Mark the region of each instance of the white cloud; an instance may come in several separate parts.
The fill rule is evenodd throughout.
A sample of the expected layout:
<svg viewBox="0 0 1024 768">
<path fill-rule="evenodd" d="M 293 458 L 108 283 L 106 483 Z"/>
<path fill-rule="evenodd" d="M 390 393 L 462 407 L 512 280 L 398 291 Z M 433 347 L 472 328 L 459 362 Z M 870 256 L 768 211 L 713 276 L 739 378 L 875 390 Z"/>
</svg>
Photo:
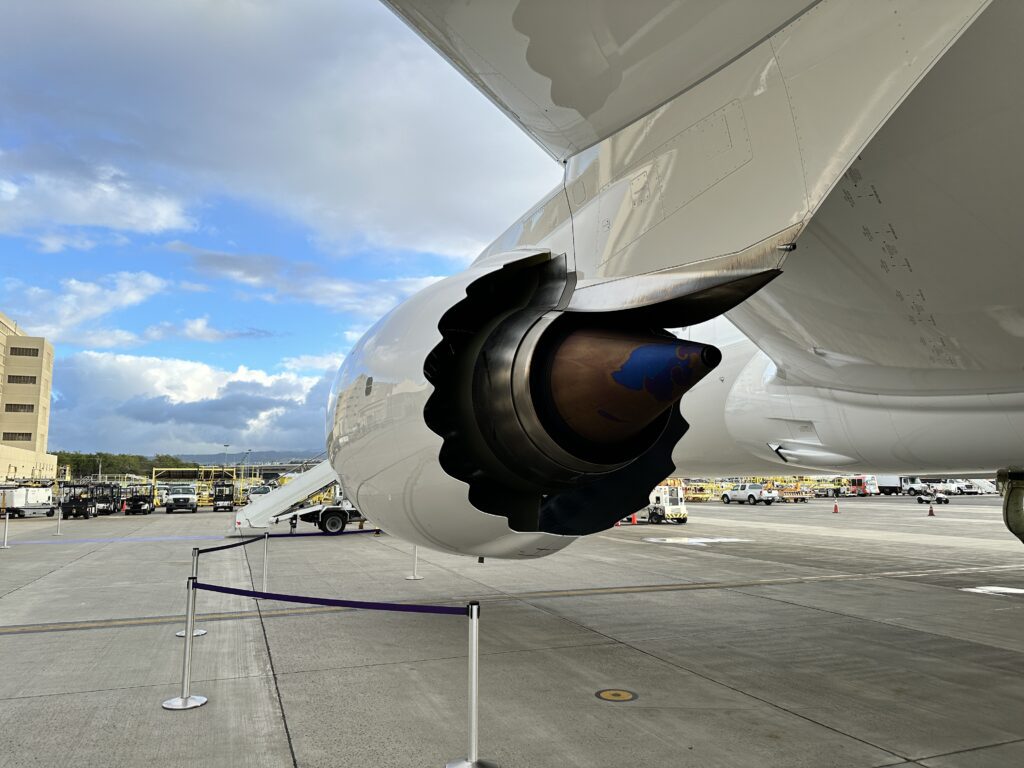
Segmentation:
<svg viewBox="0 0 1024 768">
<path fill-rule="evenodd" d="M 90 250 L 96 246 L 95 241 L 81 234 L 55 234 L 51 233 L 42 235 L 37 238 L 38 249 L 43 253 L 57 253 L 69 248 L 77 250 Z"/>
<path fill-rule="evenodd" d="M 258 292 L 249 295 L 262 300 L 274 302 L 287 299 L 322 307 L 336 313 L 353 313 L 369 317 L 380 317 L 403 299 L 443 278 L 442 276 L 406 277 L 366 281 L 351 280 L 325 275 L 317 265 L 300 262 L 291 262 L 271 255 L 232 253 L 202 249 L 181 241 L 173 241 L 166 246 L 172 250 L 190 255 L 195 269 L 203 274 L 233 281 Z"/>
<path fill-rule="evenodd" d="M 281 365 L 285 370 L 304 372 L 315 371 L 319 372 L 328 371 L 333 372 L 339 368 L 344 358 L 342 354 L 326 353 L 321 355 L 305 354 L 286 358 L 282 360 Z"/>
<path fill-rule="evenodd" d="M 212 3 L 202 0 L 93 0 L 89 3 L 58 0 L 45 3 L 22 3 L 6 9 L 0 32 L 0 70 L 17 76 L 0 79 L 0 124 L 32 132 L 0 156 L 0 196 L 13 202 L 2 226 L 22 228 L 55 221 L 67 225 L 105 226 L 135 232 L 157 232 L 190 227 L 189 212 L 204 199 L 225 194 L 292 217 L 312 228 L 318 242 L 342 250 L 365 245 L 437 252 L 459 258 L 471 257 L 560 180 L 561 168 L 381 4 L 325 0 Z"/>
<path fill-rule="evenodd" d="M 149 234 L 192 228 L 192 223 L 186 214 L 183 202 L 175 196 L 147 188 L 113 166 L 100 166 L 77 172 L 32 171 L 20 177 L 4 179 L 0 189 L 16 190 L 0 209 L 0 232 L 15 234 L 59 227 L 103 227 L 115 230 Z M 57 252 L 67 246 L 82 247 L 77 243 L 91 242 L 81 234 L 61 234 L 47 233 L 37 238 L 44 252 Z M 0 157 L 0 173 L 4 166 Z"/>
<path fill-rule="evenodd" d="M 177 287 L 182 290 L 190 292 L 199 292 L 204 293 L 209 292 L 213 289 L 207 284 L 188 281 L 179 281 Z"/>
<path fill-rule="evenodd" d="M 235 329 L 222 329 L 211 326 L 208 315 L 184 320 L 180 325 L 169 321 L 165 321 L 148 327 L 142 337 L 147 341 L 157 341 L 174 337 L 179 337 L 191 340 L 212 343 L 231 339 L 250 338 L 264 338 L 274 335 L 269 331 L 253 328 L 239 330 Z"/>
<path fill-rule="evenodd" d="M 14 183 L 4 179 L 0 179 L 0 202 L 9 202 L 14 201 L 19 192 L 19 188 Z"/>
<path fill-rule="evenodd" d="M 187 338 L 194 340 L 207 341 L 219 341 L 229 337 L 227 332 L 211 327 L 207 317 L 201 317 L 184 321 L 183 335 Z"/>
<path fill-rule="evenodd" d="M 55 397 L 50 437 L 51 449 L 153 453 L 219 451 L 224 443 L 255 449 L 310 449 L 322 445 L 329 376 L 306 376 L 291 370 L 274 373 L 242 366 L 231 370 L 189 360 L 88 351 L 57 360 L 55 367 Z"/>
<path fill-rule="evenodd" d="M 44 336 L 53 343 L 68 343 L 101 348 L 120 346 L 136 342 L 138 337 L 130 331 L 97 328 L 93 322 L 113 312 L 138 305 L 166 290 L 169 285 L 167 281 L 148 272 L 118 272 L 93 281 L 84 281 L 68 277 L 59 282 L 60 290 L 55 290 L 27 285 L 17 279 L 9 278 L 2 283 L 5 305 L 19 319 L 22 326 L 29 334 Z"/>
</svg>

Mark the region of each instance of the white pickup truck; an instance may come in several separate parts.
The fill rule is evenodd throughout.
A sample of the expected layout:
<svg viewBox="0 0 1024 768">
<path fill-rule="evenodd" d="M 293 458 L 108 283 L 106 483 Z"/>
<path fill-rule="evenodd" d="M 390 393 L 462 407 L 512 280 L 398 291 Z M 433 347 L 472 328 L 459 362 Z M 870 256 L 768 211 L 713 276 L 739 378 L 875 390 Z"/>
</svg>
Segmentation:
<svg viewBox="0 0 1024 768">
<path fill-rule="evenodd" d="M 171 487 L 165 498 L 165 511 L 168 515 L 173 511 L 182 509 L 187 510 L 193 513 L 197 512 L 198 506 L 198 497 L 195 487 L 187 485 L 176 485 Z"/>
<path fill-rule="evenodd" d="M 769 505 L 780 499 L 777 491 L 765 489 L 761 483 L 743 483 L 723 492 L 720 500 L 726 504 L 732 502 L 757 504 L 759 502 Z"/>
</svg>

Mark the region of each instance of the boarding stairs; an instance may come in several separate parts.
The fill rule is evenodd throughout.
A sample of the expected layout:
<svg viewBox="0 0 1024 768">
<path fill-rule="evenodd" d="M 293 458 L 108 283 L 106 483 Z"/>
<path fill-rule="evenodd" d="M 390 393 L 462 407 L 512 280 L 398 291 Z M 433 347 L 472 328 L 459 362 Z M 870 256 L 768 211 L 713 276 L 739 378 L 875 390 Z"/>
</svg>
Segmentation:
<svg viewBox="0 0 1024 768">
<path fill-rule="evenodd" d="M 315 494 L 319 493 L 338 481 L 338 477 L 329 461 L 324 460 L 305 472 L 292 477 L 289 482 L 253 499 L 248 505 L 239 508 L 236 513 L 235 527 L 266 528 L 278 517 Z"/>
</svg>

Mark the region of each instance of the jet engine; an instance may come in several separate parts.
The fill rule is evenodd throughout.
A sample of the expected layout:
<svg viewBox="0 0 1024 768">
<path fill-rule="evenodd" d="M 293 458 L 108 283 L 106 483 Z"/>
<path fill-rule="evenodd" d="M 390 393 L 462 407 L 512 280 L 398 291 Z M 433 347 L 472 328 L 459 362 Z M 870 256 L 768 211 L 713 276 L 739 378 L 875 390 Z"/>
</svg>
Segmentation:
<svg viewBox="0 0 1024 768">
<path fill-rule="evenodd" d="M 333 391 L 328 441 L 330 457 L 345 490 L 363 514 L 388 531 L 426 547 L 479 556 L 534 557 L 560 549 L 575 537 L 603 530 L 646 505 L 652 488 L 673 472 L 672 449 L 688 428 L 676 403 L 721 361 L 716 347 L 680 340 L 664 329 L 706 320 L 746 297 L 771 276 L 737 281 L 640 299 L 625 297 L 611 309 L 574 305 L 575 280 L 564 257 L 535 250 L 492 258 L 431 286 L 392 311 L 364 336 L 344 362 Z"/>
</svg>

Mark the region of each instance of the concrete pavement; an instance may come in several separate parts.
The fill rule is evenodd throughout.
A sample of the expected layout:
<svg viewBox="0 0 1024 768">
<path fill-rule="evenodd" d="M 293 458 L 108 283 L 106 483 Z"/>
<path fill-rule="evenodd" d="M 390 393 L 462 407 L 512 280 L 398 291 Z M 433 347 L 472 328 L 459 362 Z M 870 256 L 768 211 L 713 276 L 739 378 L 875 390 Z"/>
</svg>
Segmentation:
<svg viewBox="0 0 1024 768">
<path fill-rule="evenodd" d="M 932 517 L 908 499 L 842 500 L 838 516 L 825 501 L 796 506 L 692 505 L 688 526 L 624 526 L 577 543 L 558 555 L 534 562 L 474 561 L 420 550 L 421 581 L 408 581 L 412 547 L 385 535 L 271 540 L 268 578 L 274 592 L 372 600 L 481 602 L 481 754 L 506 766 L 702 766 L 1002 768 L 1024 762 L 1024 596 L 963 592 L 981 586 L 1024 587 L 1024 547 L 1002 528 L 997 498 L 955 500 Z M 200 592 L 198 610 L 209 635 L 196 639 L 193 691 L 210 697 L 208 706 L 188 712 L 164 712 L 159 703 L 177 692 L 181 659 L 180 621 L 192 547 L 213 544 L 230 528 L 228 515 L 205 514 L 64 521 L 60 543 L 47 543 L 54 520 L 12 520 L 12 549 L 0 554 L 0 766 L 438 766 L 465 753 L 466 625 L 462 618 L 325 609 Z M 201 579 L 239 588 L 260 588 L 263 544 L 203 556 Z M 636 693 L 633 701 L 602 701 L 594 693 L 611 687 Z"/>
</svg>

